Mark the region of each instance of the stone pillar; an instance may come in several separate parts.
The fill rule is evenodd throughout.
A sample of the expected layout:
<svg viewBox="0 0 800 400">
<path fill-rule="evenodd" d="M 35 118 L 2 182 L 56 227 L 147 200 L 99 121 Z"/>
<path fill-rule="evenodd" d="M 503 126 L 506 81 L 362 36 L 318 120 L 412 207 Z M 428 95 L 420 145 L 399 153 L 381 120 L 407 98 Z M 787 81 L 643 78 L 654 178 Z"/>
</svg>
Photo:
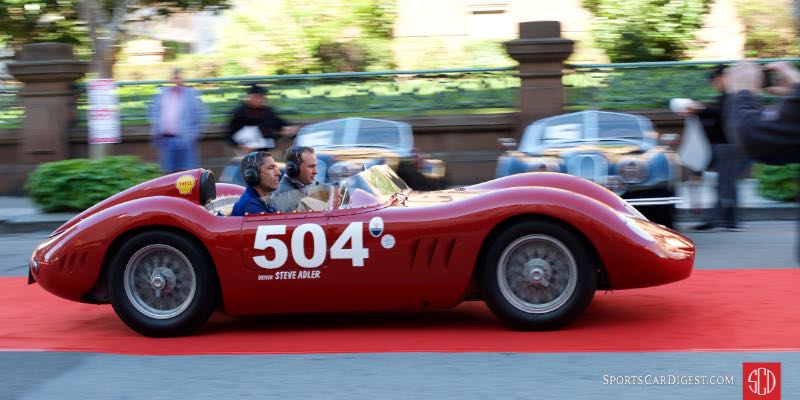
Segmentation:
<svg viewBox="0 0 800 400">
<path fill-rule="evenodd" d="M 520 117 L 518 131 L 520 135 L 525 127 L 535 120 L 562 113 L 565 101 L 565 95 L 562 80 L 564 61 L 572 55 L 574 42 L 561 37 L 560 25 L 559 21 L 535 21 L 519 23 L 519 39 L 504 42 L 509 55 L 519 63 L 519 74 L 521 81 L 519 96 Z"/>
<path fill-rule="evenodd" d="M 72 45 L 59 43 L 37 43 L 24 45 L 14 61 L 8 64 L 8 69 L 15 79 L 24 83 L 24 87 L 21 93 L 25 114 L 18 150 L 19 161 L 25 163 L 38 163 L 69 158 L 69 123 L 75 118 L 76 92 L 73 87 L 75 81 L 83 77 L 88 67 L 88 63 L 77 60 L 74 55 Z"/>
</svg>

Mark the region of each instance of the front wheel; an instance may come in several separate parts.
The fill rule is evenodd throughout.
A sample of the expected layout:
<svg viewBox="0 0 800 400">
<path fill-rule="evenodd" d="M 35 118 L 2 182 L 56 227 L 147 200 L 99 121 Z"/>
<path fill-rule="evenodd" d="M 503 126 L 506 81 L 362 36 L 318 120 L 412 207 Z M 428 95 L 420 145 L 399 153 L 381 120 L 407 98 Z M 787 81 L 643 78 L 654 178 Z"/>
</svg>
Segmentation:
<svg viewBox="0 0 800 400">
<path fill-rule="evenodd" d="M 484 297 L 491 310 L 501 319 L 515 328 L 525 330 L 554 330 L 565 326 L 577 319 L 589 305 L 596 289 L 598 274 L 589 251 L 575 234 L 557 224 L 545 221 L 528 221 L 516 225 L 502 232 L 490 247 L 483 267 L 481 284 Z"/>
<path fill-rule="evenodd" d="M 217 304 L 219 291 L 215 272 L 205 254 L 194 242 L 179 234 L 162 231 L 153 231 L 139 234 L 129 239 L 122 245 L 109 266 L 108 282 L 111 303 L 118 316 L 130 327 L 143 335 L 155 337 L 178 336 L 192 333 L 200 327 L 212 314 Z"/>
</svg>

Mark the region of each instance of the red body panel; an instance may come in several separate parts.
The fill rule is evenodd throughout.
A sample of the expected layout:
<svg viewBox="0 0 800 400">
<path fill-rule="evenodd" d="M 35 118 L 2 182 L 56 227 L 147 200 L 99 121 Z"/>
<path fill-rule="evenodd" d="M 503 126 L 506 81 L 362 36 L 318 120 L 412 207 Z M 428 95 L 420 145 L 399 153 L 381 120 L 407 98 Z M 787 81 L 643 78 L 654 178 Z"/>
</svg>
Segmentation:
<svg viewBox="0 0 800 400">
<path fill-rule="evenodd" d="M 227 313 L 246 314 L 433 308 L 449 308 L 462 300 L 474 273 L 482 245 L 493 239 L 489 233 L 501 222 L 523 215 L 538 215 L 557 220 L 581 233 L 593 245 L 614 290 L 664 284 L 689 277 L 694 259 L 694 248 L 690 240 L 671 230 L 636 218 L 623 201 L 602 187 L 568 175 L 544 173 L 515 175 L 463 189 L 411 196 L 405 203 L 334 211 L 230 217 L 215 216 L 197 203 L 200 198 L 176 193 L 174 182 L 179 174 L 163 177 L 122 193 L 88 210 L 56 231 L 60 233 L 41 245 L 33 256 L 39 267 L 33 274 L 37 282 L 57 296 L 79 301 L 94 287 L 115 240 L 135 229 L 179 229 L 196 238 L 207 250 L 217 270 Z M 357 232 L 368 254 L 360 267 L 354 258 L 341 258 L 356 246 L 353 239 L 339 243 L 344 250 L 334 251 L 337 240 Z M 277 254 L 267 246 L 259 250 L 258 243 L 285 246 L 290 255 L 278 268 L 265 268 L 263 262 L 274 260 Z M 237 195 L 243 190 L 238 186 L 218 184 L 217 195 Z M 381 219 L 381 233 L 374 236 L 370 223 L 375 216 Z M 313 259 L 316 253 L 320 258 L 303 267 L 295 259 Z M 259 236 L 259 232 L 277 227 L 283 232 Z M 637 232 L 647 231 L 656 240 L 649 240 Z M 200 170 L 186 172 L 197 177 Z"/>
</svg>

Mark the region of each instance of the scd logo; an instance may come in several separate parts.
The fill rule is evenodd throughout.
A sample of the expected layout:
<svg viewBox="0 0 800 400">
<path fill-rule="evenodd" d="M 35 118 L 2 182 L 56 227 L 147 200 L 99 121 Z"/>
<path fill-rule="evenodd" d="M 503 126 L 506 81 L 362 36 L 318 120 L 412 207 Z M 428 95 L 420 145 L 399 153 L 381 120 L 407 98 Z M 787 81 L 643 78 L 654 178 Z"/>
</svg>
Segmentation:
<svg viewBox="0 0 800 400">
<path fill-rule="evenodd" d="M 780 363 L 743 363 L 743 400 L 778 400 L 781 398 L 780 393 Z"/>
</svg>

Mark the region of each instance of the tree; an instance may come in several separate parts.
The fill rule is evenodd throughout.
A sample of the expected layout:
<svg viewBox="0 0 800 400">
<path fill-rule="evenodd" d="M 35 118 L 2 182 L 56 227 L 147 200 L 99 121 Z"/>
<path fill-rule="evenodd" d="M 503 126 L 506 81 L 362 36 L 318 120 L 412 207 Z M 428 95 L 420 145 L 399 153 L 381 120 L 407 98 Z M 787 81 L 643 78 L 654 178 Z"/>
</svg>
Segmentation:
<svg viewBox="0 0 800 400">
<path fill-rule="evenodd" d="M 592 12 L 595 18 L 592 31 L 594 41 L 604 50 L 612 62 L 661 61 L 673 61 L 683 59 L 695 43 L 695 33 L 703 24 L 704 17 L 709 11 L 711 0 L 582 0 L 582 6 Z"/>
<path fill-rule="evenodd" d="M 359 71 L 369 68 L 388 67 L 392 64 L 389 46 L 396 14 L 395 0 L 265 0 L 253 1 L 235 0 L 236 6 L 225 15 L 228 22 L 224 25 L 220 46 L 223 73 L 235 75 L 247 73 L 261 74 L 330 72 L 339 71 Z"/>
<path fill-rule="evenodd" d="M 800 51 L 795 20 L 787 11 L 793 7 L 790 0 L 735 0 L 737 14 L 745 26 L 745 41 L 744 52 L 746 57 L 765 58 L 792 57 Z M 795 5 L 800 3 L 795 1 Z"/>
<path fill-rule="evenodd" d="M 25 43 L 51 41 L 84 44 L 91 49 L 92 59 L 90 70 L 102 78 L 111 77 L 112 66 L 116 55 L 115 46 L 119 43 L 126 22 L 138 19 L 162 17 L 178 11 L 196 11 L 211 7 L 226 8 L 229 0 L 40 0 L 36 1 L 16 0 L 0 0 L 0 38 L 14 49 Z"/>
</svg>

